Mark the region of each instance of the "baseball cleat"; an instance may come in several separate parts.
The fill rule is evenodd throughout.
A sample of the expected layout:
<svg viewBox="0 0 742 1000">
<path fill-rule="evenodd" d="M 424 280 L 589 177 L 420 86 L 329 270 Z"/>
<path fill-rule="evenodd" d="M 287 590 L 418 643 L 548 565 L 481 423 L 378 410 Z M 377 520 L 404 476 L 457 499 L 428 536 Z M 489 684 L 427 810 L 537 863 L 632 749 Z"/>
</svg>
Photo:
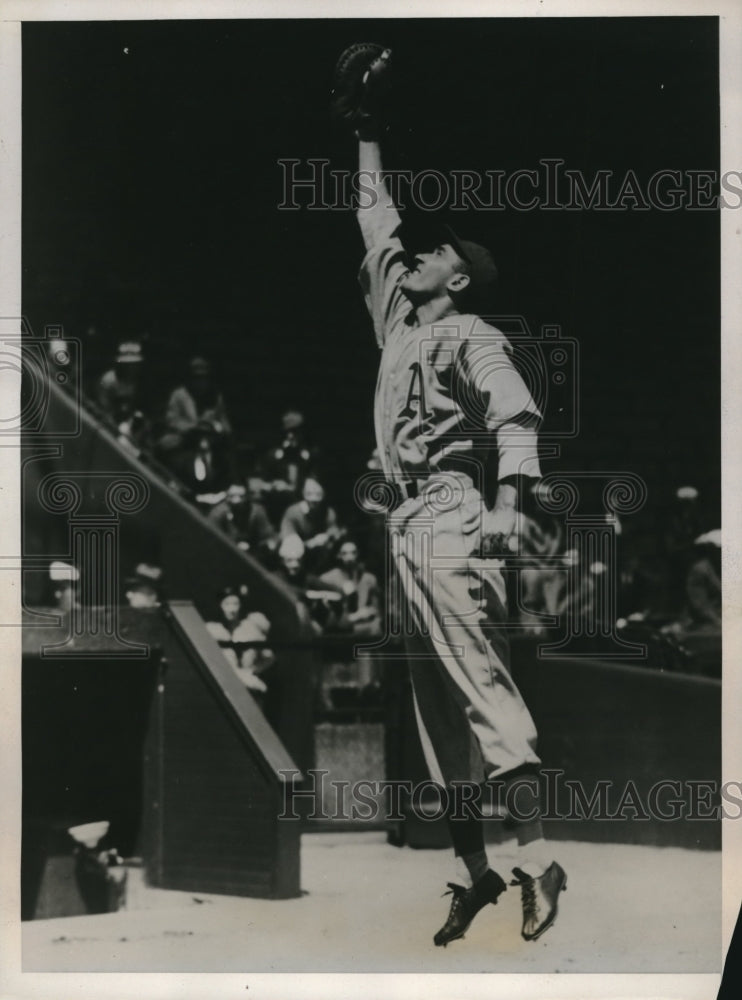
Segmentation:
<svg viewBox="0 0 742 1000">
<path fill-rule="evenodd" d="M 434 941 L 436 946 L 445 946 L 451 941 L 463 938 L 477 913 L 488 903 L 496 904 L 499 896 L 507 887 L 502 878 L 491 869 L 469 889 L 454 883 L 447 883 L 450 889 L 444 895 L 452 894 L 453 898 L 445 925 L 435 934 Z"/>
<path fill-rule="evenodd" d="M 516 877 L 510 884 L 521 888 L 523 914 L 522 937 L 528 941 L 536 941 L 554 922 L 557 916 L 559 892 L 566 889 L 567 875 L 557 862 L 553 862 L 540 877 L 530 876 L 519 868 L 514 868 L 513 873 Z"/>
</svg>

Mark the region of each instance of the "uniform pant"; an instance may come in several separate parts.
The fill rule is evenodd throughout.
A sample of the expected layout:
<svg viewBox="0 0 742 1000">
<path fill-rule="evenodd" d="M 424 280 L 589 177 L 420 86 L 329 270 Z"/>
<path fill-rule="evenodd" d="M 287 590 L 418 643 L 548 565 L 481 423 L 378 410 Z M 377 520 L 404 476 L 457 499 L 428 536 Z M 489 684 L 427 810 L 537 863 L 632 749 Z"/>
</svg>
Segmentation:
<svg viewBox="0 0 742 1000">
<path fill-rule="evenodd" d="M 507 617 L 505 587 L 500 561 L 479 558 L 483 504 L 479 491 L 468 487 L 452 497 L 450 490 L 425 490 L 422 495 L 405 501 L 389 518 L 392 555 L 407 608 L 405 638 L 422 747 L 432 779 L 446 786 L 459 780 L 479 783 L 528 764 L 537 765 L 535 724 L 510 675 L 507 630 L 503 627 Z"/>
</svg>

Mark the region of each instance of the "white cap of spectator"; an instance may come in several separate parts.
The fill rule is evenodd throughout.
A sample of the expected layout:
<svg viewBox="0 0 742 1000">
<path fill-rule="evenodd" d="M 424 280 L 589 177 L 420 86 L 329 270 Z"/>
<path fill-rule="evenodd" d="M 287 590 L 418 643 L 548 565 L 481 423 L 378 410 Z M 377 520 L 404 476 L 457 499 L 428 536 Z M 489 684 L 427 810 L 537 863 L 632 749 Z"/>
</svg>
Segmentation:
<svg viewBox="0 0 742 1000">
<path fill-rule="evenodd" d="M 49 577 L 52 582 L 60 583 L 64 582 L 70 584 L 78 581 L 80 577 L 78 569 L 72 565 L 61 561 L 54 561 L 50 564 L 49 573 Z"/>
<path fill-rule="evenodd" d="M 108 832 L 111 824 L 107 821 L 101 821 L 88 823 L 71 827 L 67 831 L 71 838 L 91 850 L 95 849 L 99 843 Z"/>
<path fill-rule="evenodd" d="M 155 582 L 159 582 L 162 576 L 162 568 L 142 562 L 137 565 L 135 571 L 135 575 L 151 580 Z"/>
<path fill-rule="evenodd" d="M 699 545 L 710 544 L 720 548 L 721 546 L 721 529 L 714 529 L 699 536 L 695 539 L 694 544 Z"/>
<path fill-rule="evenodd" d="M 682 500 L 694 500 L 698 498 L 699 492 L 695 487 L 689 485 L 679 487 L 676 491 L 676 498 Z"/>
<path fill-rule="evenodd" d="M 54 597 L 57 608 L 65 612 L 71 612 L 77 605 L 77 585 L 80 578 L 79 570 L 73 565 L 60 561 L 54 561 L 50 564 L 49 571 L 50 580 L 54 585 Z"/>
</svg>

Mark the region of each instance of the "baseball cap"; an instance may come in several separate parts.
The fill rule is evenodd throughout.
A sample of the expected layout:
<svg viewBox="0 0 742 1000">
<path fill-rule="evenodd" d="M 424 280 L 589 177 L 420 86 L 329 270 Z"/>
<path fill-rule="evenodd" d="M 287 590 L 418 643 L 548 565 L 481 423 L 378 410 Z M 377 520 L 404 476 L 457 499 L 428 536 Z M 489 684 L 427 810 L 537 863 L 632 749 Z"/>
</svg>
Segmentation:
<svg viewBox="0 0 742 1000">
<path fill-rule="evenodd" d="M 498 271 L 491 254 L 486 248 L 474 242 L 461 239 L 450 226 L 446 225 L 442 228 L 446 238 L 459 256 L 469 264 L 471 271 L 471 285 L 480 289 L 493 288 L 498 278 Z"/>
<path fill-rule="evenodd" d="M 686 500 L 693 500 L 697 499 L 699 494 L 697 489 L 693 486 L 689 485 L 687 486 L 682 486 L 677 489 L 675 494 L 677 499 Z"/>
</svg>

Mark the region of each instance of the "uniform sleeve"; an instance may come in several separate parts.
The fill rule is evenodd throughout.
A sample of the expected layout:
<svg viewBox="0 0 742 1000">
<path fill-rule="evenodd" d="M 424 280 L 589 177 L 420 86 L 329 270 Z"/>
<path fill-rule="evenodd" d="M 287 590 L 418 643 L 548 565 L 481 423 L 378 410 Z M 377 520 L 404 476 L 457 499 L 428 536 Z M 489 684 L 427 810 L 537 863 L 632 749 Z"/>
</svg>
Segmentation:
<svg viewBox="0 0 742 1000">
<path fill-rule="evenodd" d="M 538 478 L 541 474 L 539 465 L 537 432 L 541 421 L 541 415 L 525 383 L 510 359 L 505 338 L 498 334 L 491 343 L 469 341 L 463 345 L 460 359 L 475 407 L 481 416 L 486 429 L 495 433 L 498 453 L 498 479 L 502 480 L 510 476 L 518 475 Z"/>
<path fill-rule="evenodd" d="M 384 346 L 387 338 L 394 329 L 403 323 L 412 310 L 412 305 L 400 289 L 400 283 L 408 272 L 402 243 L 396 235 L 392 234 L 387 238 L 373 245 L 362 262 L 359 277 L 366 304 L 373 321 L 377 342 L 380 348 Z"/>
</svg>

